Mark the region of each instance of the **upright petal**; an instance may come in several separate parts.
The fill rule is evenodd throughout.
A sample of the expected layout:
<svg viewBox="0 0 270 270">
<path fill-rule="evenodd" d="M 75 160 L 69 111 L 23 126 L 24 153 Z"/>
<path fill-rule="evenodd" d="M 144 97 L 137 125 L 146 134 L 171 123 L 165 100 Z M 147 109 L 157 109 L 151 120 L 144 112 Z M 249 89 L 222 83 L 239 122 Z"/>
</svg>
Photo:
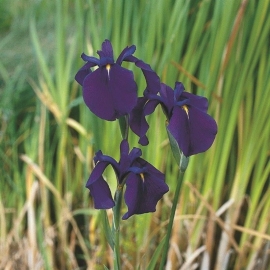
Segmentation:
<svg viewBox="0 0 270 270">
<path fill-rule="evenodd" d="M 120 145 L 120 152 L 122 158 L 123 155 L 128 156 L 129 152 L 129 145 L 127 140 L 125 139 L 123 140 L 122 141 Z"/>
<path fill-rule="evenodd" d="M 142 155 L 142 153 L 141 149 L 135 147 L 130 151 L 129 156 L 130 166 L 132 165 L 134 161 Z"/>
<path fill-rule="evenodd" d="M 134 80 L 133 73 L 130 71 L 119 66 L 116 64 L 111 66 L 109 70 L 104 67 L 99 68 L 91 74 L 86 77 L 83 83 L 83 93 L 84 101 L 91 111 L 99 117 L 106 120 L 112 121 L 126 114 L 130 113 L 136 104 L 137 96 L 137 86 Z"/>
<path fill-rule="evenodd" d="M 173 111 L 174 101 L 174 92 L 172 88 L 167 85 L 162 83 L 161 85 L 160 94 L 162 101 L 164 109 L 165 110 L 167 115 L 166 115 L 168 119 L 171 117 L 172 109 Z"/>
<path fill-rule="evenodd" d="M 112 64 L 114 63 L 113 50 L 111 43 L 109 40 L 105 40 L 102 44 L 102 50 L 96 52 L 99 54 L 100 58 L 100 66 L 103 66 L 107 64 Z"/>
<path fill-rule="evenodd" d="M 124 173 L 125 174 L 127 169 L 130 165 L 129 154 L 129 145 L 127 140 L 122 140 L 121 144 L 120 145 L 120 153 L 119 170 L 119 178 L 121 179 L 123 177 L 122 173 Z"/>
<path fill-rule="evenodd" d="M 181 82 L 177 82 L 175 83 L 174 94 L 175 99 L 177 102 L 184 91 L 185 90 L 184 86 Z"/>
<path fill-rule="evenodd" d="M 136 50 L 136 46 L 135 45 L 131 45 L 133 46 L 127 47 L 121 52 L 121 53 L 116 61 L 117 64 L 120 65 L 121 65 L 124 60 L 128 57 L 132 55 L 135 51 Z"/>
</svg>

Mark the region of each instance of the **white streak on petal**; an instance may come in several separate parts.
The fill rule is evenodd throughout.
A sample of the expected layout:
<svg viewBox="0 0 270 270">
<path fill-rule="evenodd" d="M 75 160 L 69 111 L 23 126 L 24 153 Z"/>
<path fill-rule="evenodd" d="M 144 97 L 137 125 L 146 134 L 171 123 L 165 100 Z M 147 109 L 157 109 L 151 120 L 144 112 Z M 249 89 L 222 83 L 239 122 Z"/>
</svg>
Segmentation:
<svg viewBox="0 0 270 270">
<path fill-rule="evenodd" d="M 107 73 L 108 71 L 108 77 L 110 81 L 110 70 L 111 66 L 112 65 L 108 64 L 106 66 Z"/>
</svg>

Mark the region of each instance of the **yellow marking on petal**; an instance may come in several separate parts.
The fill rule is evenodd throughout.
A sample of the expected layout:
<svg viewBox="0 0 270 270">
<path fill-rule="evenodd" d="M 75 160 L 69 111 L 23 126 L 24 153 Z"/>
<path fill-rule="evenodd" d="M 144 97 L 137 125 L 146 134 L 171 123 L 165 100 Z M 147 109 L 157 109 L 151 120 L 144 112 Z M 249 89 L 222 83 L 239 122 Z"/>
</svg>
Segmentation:
<svg viewBox="0 0 270 270">
<path fill-rule="evenodd" d="M 110 70 L 111 66 L 112 65 L 108 64 L 106 66 L 107 73 L 108 71 L 108 77 L 110 81 Z"/>
<path fill-rule="evenodd" d="M 182 108 L 186 113 L 189 120 L 189 111 L 187 106 L 185 105 L 183 105 Z"/>
<path fill-rule="evenodd" d="M 140 173 L 141 178 L 143 181 L 144 182 L 145 178 L 144 180 L 144 176 L 143 173 Z"/>
</svg>

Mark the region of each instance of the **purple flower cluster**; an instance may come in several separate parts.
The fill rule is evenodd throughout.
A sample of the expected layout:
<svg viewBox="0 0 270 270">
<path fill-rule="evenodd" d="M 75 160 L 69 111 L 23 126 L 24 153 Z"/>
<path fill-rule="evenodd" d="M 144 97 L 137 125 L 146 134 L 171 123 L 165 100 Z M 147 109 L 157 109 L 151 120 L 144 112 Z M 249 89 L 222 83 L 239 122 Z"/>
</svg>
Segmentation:
<svg viewBox="0 0 270 270">
<path fill-rule="evenodd" d="M 120 147 L 120 161 L 118 162 L 109 156 L 103 155 L 101 151 L 97 152 L 94 158 L 95 166 L 86 185 L 94 199 L 95 208 L 100 209 L 107 209 L 111 208 L 115 205 L 108 185 L 102 175 L 107 166 L 111 165 L 115 172 L 117 178 L 118 186 L 122 186 L 126 183 L 125 197 L 125 201 L 129 211 L 122 217 L 125 219 L 135 214 L 140 214 L 155 211 L 156 205 L 157 203 L 168 190 L 168 187 L 165 182 L 165 175 L 159 171 L 149 163 L 140 157 L 143 154 L 139 148 L 134 148 L 129 152 L 129 146 L 127 140 L 122 140 Z"/>
<path fill-rule="evenodd" d="M 167 129 L 168 129 L 178 143 L 180 149 L 186 157 L 203 152 L 210 148 L 215 138 L 217 131 L 217 125 L 214 119 L 207 114 L 208 102 L 206 98 L 194 95 L 190 93 L 184 92 L 184 87 L 182 83 L 176 82 L 174 90 L 165 84 L 161 84 L 159 91 L 156 95 L 146 90 L 143 97 L 139 98 L 137 104 L 131 113 L 131 130 L 140 137 L 139 143 L 146 146 L 148 142 L 146 135 L 149 126 L 146 121 L 145 116 L 153 113 L 157 105 L 160 104 L 166 116 L 168 123 Z"/>
<path fill-rule="evenodd" d="M 167 129 L 174 138 L 183 154 L 187 157 L 205 151 L 211 147 L 217 132 L 217 125 L 214 119 L 207 114 L 208 102 L 206 98 L 186 92 L 182 83 L 176 81 L 174 90 L 170 87 L 160 82 L 158 75 L 152 70 L 150 66 L 132 55 L 136 49 L 134 45 L 125 48 L 114 62 L 113 49 L 109 40 L 104 40 L 101 51 L 97 52 L 100 59 L 82 54 L 82 59 L 87 62 L 78 72 L 75 77 L 76 81 L 82 86 L 84 100 L 89 109 L 98 117 L 109 121 L 113 121 L 123 116 L 128 117 L 131 130 L 139 136 L 139 143 L 146 146 L 149 142 L 146 134 L 149 127 L 145 117 L 154 112 L 157 105 L 161 105 L 167 119 Z M 140 214 L 155 211 L 157 203 L 168 190 L 164 175 L 141 157 L 141 149 L 134 148 L 129 152 L 129 146 L 125 137 L 120 146 L 121 157 L 118 163 L 111 157 L 103 155 L 101 151 L 97 152 L 94 160 L 95 166 L 86 185 L 94 201 L 95 209 L 108 209 L 114 207 L 114 203 L 109 186 L 102 175 L 107 166 L 111 165 L 115 172 L 119 186 L 127 185 L 124 197 L 128 210 L 122 219 L 126 219 L 135 214 Z M 142 71 L 146 81 L 146 87 L 143 97 L 137 97 L 137 85 L 134 79 L 133 72 L 121 66 L 123 61 L 131 62 Z M 91 70 L 95 65 L 98 69 Z"/>
<path fill-rule="evenodd" d="M 82 59 L 87 62 L 78 72 L 75 77 L 76 81 L 83 87 L 83 97 L 86 104 L 92 113 L 105 120 L 114 121 L 122 116 L 130 113 L 137 103 L 137 86 L 132 71 L 121 67 L 122 61 L 132 62 L 141 69 L 145 77 L 148 87 L 153 88 L 157 88 L 159 85 L 159 78 L 149 65 L 138 59 L 132 55 L 137 48 L 133 45 L 124 49 L 116 61 L 114 63 L 113 49 L 109 40 L 105 40 L 102 45 L 102 50 L 97 52 L 101 58 L 99 59 L 82 54 Z M 90 69 L 95 66 L 99 67 L 94 71 Z"/>
</svg>

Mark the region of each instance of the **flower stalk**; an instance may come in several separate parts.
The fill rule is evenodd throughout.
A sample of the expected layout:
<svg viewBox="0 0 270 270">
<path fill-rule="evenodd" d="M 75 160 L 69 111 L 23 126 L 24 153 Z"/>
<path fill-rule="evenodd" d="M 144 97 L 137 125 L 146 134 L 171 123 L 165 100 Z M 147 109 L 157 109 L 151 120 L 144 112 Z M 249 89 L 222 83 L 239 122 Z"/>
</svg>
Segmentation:
<svg viewBox="0 0 270 270">
<path fill-rule="evenodd" d="M 173 226 L 174 219 L 177 205 L 179 199 L 180 191 L 182 186 L 184 175 L 184 171 L 180 171 L 179 169 L 179 174 L 176 188 L 174 198 L 170 215 L 169 222 L 167 229 L 167 232 L 165 238 L 164 251 L 163 249 L 162 257 L 159 270 L 163 270 L 166 263 L 167 256 L 170 244 L 170 239 Z"/>
<path fill-rule="evenodd" d="M 114 242 L 114 246 L 113 251 L 114 255 L 113 260 L 114 258 L 114 269 L 121 269 L 120 248 L 120 227 L 121 209 L 123 194 L 123 185 L 119 184 L 118 184 L 114 199 L 115 203 L 115 205 L 113 208 L 113 218 L 112 231 Z M 129 128 L 128 121 L 129 123 L 128 116 L 127 115 L 120 117 L 118 120 L 121 133 L 122 137 L 122 139 L 127 140 L 128 140 L 128 132 Z"/>
<path fill-rule="evenodd" d="M 128 115 L 126 115 L 119 118 L 119 124 L 122 137 L 122 139 L 128 140 L 129 123 L 129 119 Z"/>
<path fill-rule="evenodd" d="M 115 205 L 113 208 L 113 219 L 112 230 L 114 242 L 114 247 L 113 251 L 114 255 L 114 269 L 119 270 L 117 269 L 121 269 L 120 256 L 120 225 L 121 209 L 123 193 L 123 186 L 119 185 L 116 191 L 114 201 L 115 199 Z"/>
</svg>

